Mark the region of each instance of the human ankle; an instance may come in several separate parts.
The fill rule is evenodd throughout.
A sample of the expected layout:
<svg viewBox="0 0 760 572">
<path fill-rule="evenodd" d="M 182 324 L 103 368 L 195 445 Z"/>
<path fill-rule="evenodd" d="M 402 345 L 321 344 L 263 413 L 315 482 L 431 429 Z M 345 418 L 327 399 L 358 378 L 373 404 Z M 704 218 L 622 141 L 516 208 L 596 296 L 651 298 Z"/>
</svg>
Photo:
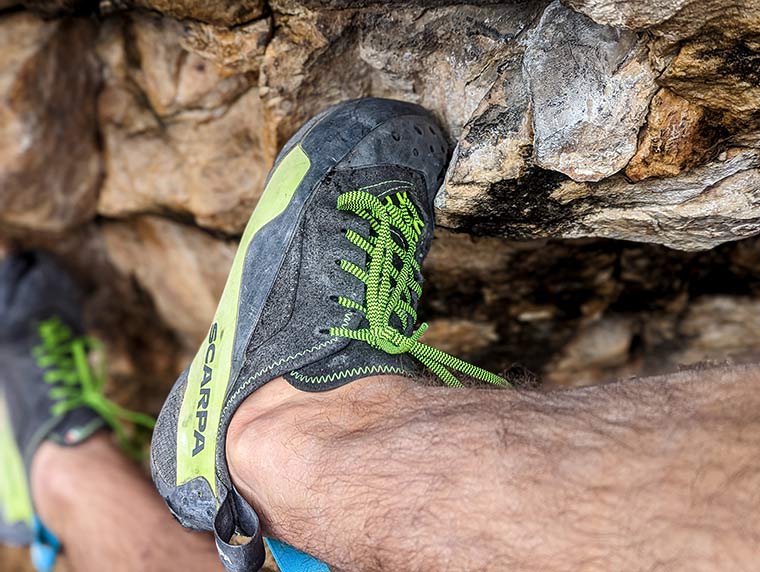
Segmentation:
<svg viewBox="0 0 760 572">
<path fill-rule="evenodd" d="M 388 397 L 398 393 L 400 387 L 411 383 L 407 378 L 375 376 L 362 379 L 328 392 L 308 393 L 294 389 L 282 378 L 271 381 L 248 397 L 241 405 L 231 420 L 226 439 L 227 461 L 233 483 L 248 501 L 258 510 L 264 521 L 275 521 L 282 503 L 292 506 L 299 506 L 299 497 L 308 492 L 308 483 L 318 469 L 326 448 L 342 435 L 359 430 L 387 412 Z"/>
<path fill-rule="evenodd" d="M 32 460 L 30 479 L 30 485 L 35 508 L 42 521 L 57 534 L 62 529 L 69 506 L 81 495 L 81 487 L 99 459 L 110 452 L 113 446 L 107 433 L 99 432 L 79 445 L 68 447 L 59 445 L 50 441 L 44 441 L 39 447 Z"/>
</svg>

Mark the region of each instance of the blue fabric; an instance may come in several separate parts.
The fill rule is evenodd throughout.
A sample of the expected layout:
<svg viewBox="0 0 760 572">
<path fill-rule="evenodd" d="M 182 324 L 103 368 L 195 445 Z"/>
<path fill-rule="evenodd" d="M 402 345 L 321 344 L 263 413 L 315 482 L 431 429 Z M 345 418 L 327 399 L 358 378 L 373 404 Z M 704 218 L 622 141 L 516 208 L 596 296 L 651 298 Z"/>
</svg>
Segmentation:
<svg viewBox="0 0 760 572">
<path fill-rule="evenodd" d="M 50 572 L 54 567 L 57 555 L 60 550 L 60 543 L 56 537 L 35 517 L 34 522 L 34 539 L 30 549 L 31 557 L 34 568 L 39 572 Z"/>
<path fill-rule="evenodd" d="M 329 572 L 328 566 L 322 562 L 305 553 L 298 550 L 286 544 L 273 539 L 266 538 L 265 540 L 281 572 Z"/>
</svg>

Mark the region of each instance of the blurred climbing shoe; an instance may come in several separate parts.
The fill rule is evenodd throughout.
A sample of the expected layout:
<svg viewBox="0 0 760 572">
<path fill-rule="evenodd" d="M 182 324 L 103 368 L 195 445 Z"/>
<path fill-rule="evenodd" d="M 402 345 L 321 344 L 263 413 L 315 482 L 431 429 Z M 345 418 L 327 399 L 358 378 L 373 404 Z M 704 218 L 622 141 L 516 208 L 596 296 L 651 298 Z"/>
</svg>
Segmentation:
<svg viewBox="0 0 760 572">
<path fill-rule="evenodd" d="M 38 253 L 20 254 L 0 261 L 0 407 L 0 461 L 3 466 L 3 478 L 0 482 L 0 540 L 11 543 L 32 544 L 35 563 L 41 571 L 50 567 L 58 544 L 35 518 L 27 480 L 33 456 L 42 442 L 47 439 L 68 447 L 79 444 L 104 426 L 111 426 L 122 444 L 133 451 L 134 445 L 123 427 L 124 421 L 151 429 L 154 422 L 149 417 L 127 411 L 107 399 L 103 394 L 104 372 L 91 364 L 91 351 L 95 345 L 93 340 L 81 336 L 81 293 L 71 278 L 49 256 Z"/>
<path fill-rule="evenodd" d="M 264 552 L 257 514 L 233 488 L 225 459 L 225 437 L 232 415 L 247 396 L 270 380 L 283 375 L 294 387 L 306 391 L 327 391 L 356 379 L 378 374 L 415 375 L 421 362 L 451 386 L 460 385 L 454 371 L 499 385 L 503 379 L 419 342 L 426 325 L 415 329 L 417 303 L 422 290 L 420 268 L 433 236 L 433 200 L 445 172 L 449 150 L 446 138 L 433 117 L 417 105 L 381 99 L 362 99 L 334 106 L 305 124 L 285 146 L 270 173 L 264 191 L 244 233 L 214 319 L 195 358 L 175 384 L 158 419 L 151 450 L 152 472 L 157 488 L 178 520 L 186 527 L 213 531 L 224 564 L 230 571 L 257 570 L 264 561 Z"/>
<path fill-rule="evenodd" d="M 31 547 L 31 558 L 36 571 L 47 572 L 53 569 L 60 544 L 53 534 L 47 530 L 35 516 L 29 488 L 29 480 L 20 450 L 13 437 L 9 410 L 4 395 L 0 392 L 0 462 L 3 468 L 3 477 L 0 481 L 0 542 L 11 545 Z"/>
</svg>

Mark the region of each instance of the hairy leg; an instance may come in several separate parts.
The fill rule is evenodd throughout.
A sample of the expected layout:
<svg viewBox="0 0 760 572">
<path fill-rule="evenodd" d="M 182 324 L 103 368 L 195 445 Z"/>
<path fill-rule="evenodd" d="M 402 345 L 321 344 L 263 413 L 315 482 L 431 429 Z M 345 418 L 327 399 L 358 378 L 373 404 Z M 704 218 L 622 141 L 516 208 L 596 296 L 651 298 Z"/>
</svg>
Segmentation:
<svg viewBox="0 0 760 572">
<path fill-rule="evenodd" d="M 270 534 L 324 559 L 337 570 L 446 572 L 528 570 L 545 572 L 667 570 L 756 570 L 760 552 L 760 369 L 754 367 L 690 372 L 581 389 L 545 393 L 529 391 L 457 390 L 420 386 L 402 378 L 374 378 L 356 382 L 333 392 L 306 394 L 291 389 L 284 380 L 275 380 L 256 392 L 238 410 L 228 434 L 228 460 L 236 486 L 260 511 Z"/>
<path fill-rule="evenodd" d="M 106 434 L 99 434 L 77 447 L 65 448 L 45 442 L 35 455 L 32 468 L 32 490 L 36 506 L 41 518 L 62 542 L 68 562 L 76 572 L 165 572 L 209 572 L 222 569 L 212 538 L 208 535 L 186 531 L 173 519 L 153 486 L 137 467 L 122 455 Z"/>
</svg>

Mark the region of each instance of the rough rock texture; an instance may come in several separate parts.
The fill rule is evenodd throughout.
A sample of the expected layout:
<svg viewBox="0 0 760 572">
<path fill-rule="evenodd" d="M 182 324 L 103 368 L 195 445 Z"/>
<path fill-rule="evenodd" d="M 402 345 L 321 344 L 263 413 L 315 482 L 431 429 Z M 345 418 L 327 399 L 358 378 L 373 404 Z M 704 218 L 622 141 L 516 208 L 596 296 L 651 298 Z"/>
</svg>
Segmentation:
<svg viewBox="0 0 760 572">
<path fill-rule="evenodd" d="M 264 0 L 258 0 L 153 0 L 125 0 L 122 4 L 127 6 L 152 9 L 177 19 L 191 19 L 223 26 L 230 26 L 242 24 L 260 17 L 264 9 Z M 115 0 L 118 6 L 119 0 Z"/>
<path fill-rule="evenodd" d="M 533 109 L 534 145 L 535 164 L 540 167 L 563 173 L 578 181 L 597 181 L 622 169 L 635 153 L 637 136 L 655 88 L 655 75 L 648 62 L 646 42 L 636 34 L 597 24 L 588 18 L 565 8 L 557 0 L 546 9 L 528 44 L 523 61 L 523 66 L 529 85 Z"/>
<path fill-rule="evenodd" d="M 674 176 L 704 161 L 711 154 L 714 145 L 718 143 L 725 131 L 712 127 L 709 116 L 703 107 L 696 105 L 666 89 L 662 89 L 652 99 L 646 125 L 642 130 L 636 154 L 627 165 L 625 173 L 628 178 L 635 182 L 646 178 Z"/>
<path fill-rule="evenodd" d="M 206 60 L 181 47 L 182 26 L 174 21 L 146 16 L 133 16 L 102 30 L 97 52 L 108 65 L 104 90 L 99 99 L 99 117 L 103 131 L 106 178 L 101 189 L 98 212 L 106 216 L 124 216 L 132 213 L 173 211 L 193 218 L 201 225 L 232 233 L 241 231 L 261 190 L 275 151 L 262 132 L 262 105 L 256 89 L 251 86 L 257 78 L 253 72 L 238 72 Z M 189 42 L 197 41 L 197 26 L 188 30 Z"/>
<path fill-rule="evenodd" d="M 96 94 L 98 87 L 98 66 L 92 50 L 95 31 L 89 22 L 79 20 L 46 22 L 25 13 L 16 13 L 0 19 L 0 156 L 0 225 L 17 230 L 62 231 L 86 220 L 93 215 L 101 173 L 101 160 L 97 149 Z"/>
<path fill-rule="evenodd" d="M 260 17 L 265 7 L 264 0 L 130 0 L 20 0 L 12 4 L 23 4 L 31 10 L 45 16 L 82 15 L 99 13 L 105 15 L 131 8 L 138 8 L 156 11 L 176 19 L 190 19 L 222 26 L 233 26 L 243 24 Z"/>
<path fill-rule="evenodd" d="M 103 230 L 107 252 L 117 268 L 125 275 L 134 277 L 142 288 L 150 292 L 160 316 L 167 325 L 179 334 L 189 348 L 198 345 L 206 333 L 213 316 L 237 247 L 233 243 L 215 239 L 201 230 L 154 216 L 143 216 L 128 222 L 114 222 L 104 225 Z"/>
<path fill-rule="evenodd" d="M 326 3 L 335 8 L 338 3 L 277 0 L 271 3 L 278 29 L 267 48 L 261 71 L 261 94 L 267 108 L 267 121 L 276 129 L 277 143 L 281 144 L 304 120 L 329 103 L 348 98 L 371 94 L 410 100 L 434 109 L 446 122 L 454 136 L 458 135 L 463 124 L 489 88 L 501 66 L 520 52 L 518 44 L 523 32 L 541 12 L 543 2 L 477 6 L 467 5 L 430 7 L 423 3 L 402 3 L 391 10 L 383 3 L 347 3 L 340 9 L 315 9 Z M 468 38 L 466 42 L 451 42 L 452 37 Z"/>
<path fill-rule="evenodd" d="M 562 0 L 567 6 L 586 15 L 602 24 L 641 31 L 646 30 L 670 40 L 678 40 L 691 37 L 706 27 L 721 28 L 730 34 L 740 34 L 758 22 L 758 0 L 732 0 L 728 2 L 719 0 Z"/>
<path fill-rule="evenodd" d="M 660 40 L 655 43 L 657 52 L 674 52 L 678 54 L 660 78 L 662 83 L 690 100 L 721 111 L 740 128 L 742 123 L 752 123 L 756 129 L 760 118 L 757 114 L 760 84 L 758 76 L 758 35 L 760 31 L 760 0 L 734 0 L 727 2 L 716 0 L 685 0 L 652 2 L 645 0 L 566 0 L 566 4 L 602 24 L 648 32 Z"/>
<path fill-rule="evenodd" d="M 431 339 L 459 352 L 466 346 L 469 358 L 505 372 L 515 380 L 537 377 L 545 383 L 564 386 L 588 384 L 638 374 L 653 374 L 704 361 L 722 362 L 757 359 L 759 351 L 755 306 L 760 290 L 760 241 L 756 238 L 727 244 L 700 253 L 684 253 L 660 246 L 605 240 L 538 241 L 518 242 L 440 232 L 425 267 L 427 273 L 423 317 L 431 321 Z M 470 341 L 475 331 L 477 343 Z"/>
</svg>

